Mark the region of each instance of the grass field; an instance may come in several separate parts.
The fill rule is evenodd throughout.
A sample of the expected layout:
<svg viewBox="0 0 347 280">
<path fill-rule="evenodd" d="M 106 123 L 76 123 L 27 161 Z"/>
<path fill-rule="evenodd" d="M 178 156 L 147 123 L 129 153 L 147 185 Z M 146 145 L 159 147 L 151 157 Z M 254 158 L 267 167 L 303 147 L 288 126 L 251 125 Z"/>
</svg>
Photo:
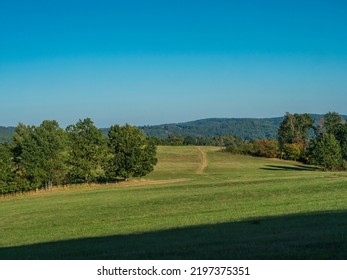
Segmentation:
<svg viewBox="0 0 347 280">
<path fill-rule="evenodd" d="M 322 172 L 313 167 L 293 162 L 233 155 L 225 153 L 214 147 L 158 147 L 159 162 L 154 172 L 142 179 L 111 185 L 65 187 L 21 196 L 0 198 L 0 259 L 6 259 L 347 259 L 347 172 Z"/>
</svg>

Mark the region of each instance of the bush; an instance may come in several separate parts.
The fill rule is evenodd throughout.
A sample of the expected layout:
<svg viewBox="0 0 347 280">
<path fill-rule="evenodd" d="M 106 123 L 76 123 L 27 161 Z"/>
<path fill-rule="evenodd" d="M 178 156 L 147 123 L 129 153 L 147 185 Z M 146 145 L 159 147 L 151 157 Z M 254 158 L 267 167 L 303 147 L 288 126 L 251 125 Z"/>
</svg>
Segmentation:
<svg viewBox="0 0 347 280">
<path fill-rule="evenodd" d="M 244 142 L 243 144 L 237 145 L 233 144 L 226 147 L 226 151 L 231 153 L 233 154 L 250 155 L 254 156 L 255 154 L 255 147 L 253 143 Z"/>
<path fill-rule="evenodd" d="M 261 157 L 273 158 L 278 157 L 279 153 L 278 141 L 273 139 L 259 139 L 255 141 L 254 145 L 255 155 Z"/>
<path fill-rule="evenodd" d="M 298 144 L 294 143 L 295 144 L 284 144 L 283 147 L 282 154 L 284 159 L 291 160 L 297 160 L 301 157 L 302 153 L 302 146 Z"/>
</svg>

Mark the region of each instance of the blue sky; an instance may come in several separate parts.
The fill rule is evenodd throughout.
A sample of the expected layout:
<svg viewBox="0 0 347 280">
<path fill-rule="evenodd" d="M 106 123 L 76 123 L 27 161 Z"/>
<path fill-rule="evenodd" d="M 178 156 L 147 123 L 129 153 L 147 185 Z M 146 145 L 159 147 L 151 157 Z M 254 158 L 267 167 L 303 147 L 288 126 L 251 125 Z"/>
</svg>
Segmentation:
<svg viewBox="0 0 347 280">
<path fill-rule="evenodd" d="M 5 0 L 0 2 L 0 125 L 15 125 L 19 122 L 38 124 L 45 119 L 57 119 L 62 126 L 74 123 L 80 118 L 91 117 L 99 127 L 127 123 L 138 125 L 186 121 L 211 117 L 265 117 L 280 116 L 287 112 L 325 113 L 329 111 L 336 111 L 342 114 L 347 114 L 347 5 L 345 1 L 240 1 L 215 0 L 121 1 L 64 1 L 29 1 Z"/>
</svg>

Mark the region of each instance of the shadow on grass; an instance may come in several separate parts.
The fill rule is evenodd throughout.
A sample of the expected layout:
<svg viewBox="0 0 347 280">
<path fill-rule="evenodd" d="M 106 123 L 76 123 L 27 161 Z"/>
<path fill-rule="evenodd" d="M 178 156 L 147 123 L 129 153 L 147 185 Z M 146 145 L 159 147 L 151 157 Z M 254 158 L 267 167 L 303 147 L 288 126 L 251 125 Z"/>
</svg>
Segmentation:
<svg viewBox="0 0 347 280">
<path fill-rule="evenodd" d="M 212 225 L 205 225 L 146 233 L 89 238 L 53 242 L 14 247 L 0 248 L 0 259 L 347 259 L 347 211 L 344 212 L 331 212 L 263 218 L 259 218 L 245 221 L 225 223 Z"/>
<path fill-rule="evenodd" d="M 304 165 L 298 164 L 297 165 L 293 165 L 289 166 L 285 165 L 266 165 L 266 167 L 265 167 L 259 168 L 263 170 L 278 171 L 312 171 L 321 170 L 317 167 Z"/>
</svg>

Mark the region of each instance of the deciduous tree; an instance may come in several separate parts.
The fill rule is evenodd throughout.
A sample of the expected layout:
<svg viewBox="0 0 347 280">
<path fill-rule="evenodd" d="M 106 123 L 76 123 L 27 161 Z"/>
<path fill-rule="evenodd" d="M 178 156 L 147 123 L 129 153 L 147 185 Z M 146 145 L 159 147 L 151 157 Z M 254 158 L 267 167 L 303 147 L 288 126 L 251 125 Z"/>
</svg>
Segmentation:
<svg viewBox="0 0 347 280">
<path fill-rule="evenodd" d="M 15 167 L 17 175 L 29 181 L 30 183 L 29 189 L 44 186 L 47 188 L 55 184 L 61 183 L 64 179 L 66 168 L 65 162 L 66 156 L 66 138 L 65 131 L 59 127 L 59 124 L 55 121 L 47 121 L 49 120 L 41 122 L 43 123 L 38 127 L 31 126 L 31 127 L 19 124 L 14 135 L 13 148 Z"/>
<path fill-rule="evenodd" d="M 102 168 L 102 163 L 106 156 L 106 139 L 103 134 L 94 124 L 90 118 L 83 119 L 85 120 L 80 120 L 74 125 L 68 126 L 66 130 L 68 135 L 69 151 L 68 161 L 69 167 L 68 178 L 69 182 L 76 183 L 93 182 L 104 177 L 104 171 Z"/>
<path fill-rule="evenodd" d="M 310 115 L 306 114 L 294 114 L 286 113 L 286 114 L 282 122 L 278 131 L 278 137 L 280 148 L 283 152 L 284 144 L 295 144 L 302 148 L 301 152 L 301 156 L 304 156 L 309 143 L 309 132 L 312 127 L 313 129 L 313 119 Z"/>
<path fill-rule="evenodd" d="M 109 150 L 111 155 L 106 166 L 106 170 L 107 178 L 114 180 L 121 178 L 125 180 L 131 177 L 136 177 L 143 176 L 152 171 L 157 162 L 156 155 L 156 147 L 154 143 L 145 138 L 143 131 L 133 126 L 127 124 L 124 126 L 115 125 L 111 127 L 108 134 L 109 140 Z"/>
<path fill-rule="evenodd" d="M 18 187 L 16 183 L 14 169 L 14 165 L 13 161 L 12 152 L 9 144 L 7 143 L 3 143 L 5 144 L 0 144 L 0 194 L 3 194 L 10 193 L 18 191 Z"/>
</svg>

